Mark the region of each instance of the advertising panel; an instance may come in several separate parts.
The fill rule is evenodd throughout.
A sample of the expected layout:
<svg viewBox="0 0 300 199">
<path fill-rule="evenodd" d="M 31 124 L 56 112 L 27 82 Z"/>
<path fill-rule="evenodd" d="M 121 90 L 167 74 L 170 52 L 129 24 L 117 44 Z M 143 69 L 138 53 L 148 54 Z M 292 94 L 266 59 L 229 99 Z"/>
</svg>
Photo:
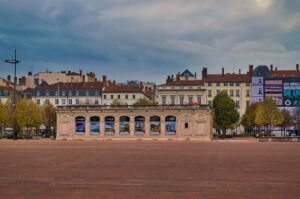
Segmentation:
<svg viewBox="0 0 300 199">
<path fill-rule="evenodd" d="M 115 132 L 115 121 L 114 117 L 106 117 L 105 120 L 105 135 L 113 135 Z"/>
<path fill-rule="evenodd" d="M 98 117 L 91 117 L 90 120 L 90 134 L 92 135 L 96 135 L 100 134 L 100 118 Z"/>
<path fill-rule="evenodd" d="M 172 116 L 167 116 L 166 119 L 166 135 L 175 135 L 176 133 L 176 117 Z"/>
<path fill-rule="evenodd" d="M 161 130 L 160 123 L 160 117 L 156 116 L 154 116 L 150 118 L 150 135 L 160 135 L 160 128 Z"/>
<path fill-rule="evenodd" d="M 283 106 L 290 107 L 295 107 L 300 106 L 300 78 L 297 82 L 297 80 L 293 81 L 285 80 L 285 82 L 283 84 Z"/>
<path fill-rule="evenodd" d="M 76 133 L 77 135 L 81 135 L 85 133 L 85 118 L 83 117 L 77 117 L 75 122 L 76 128 Z"/>
<path fill-rule="evenodd" d="M 126 116 L 122 116 L 124 117 L 120 117 L 120 135 L 129 135 L 130 133 L 130 127 L 129 129 L 130 122 L 130 118 Z"/>
<path fill-rule="evenodd" d="M 142 116 L 137 116 L 139 117 L 135 117 L 135 135 L 144 135 L 145 131 L 145 118 Z"/>
<path fill-rule="evenodd" d="M 265 92 L 265 97 L 272 97 L 275 102 L 276 102 L 277 106 L 282 106 L 283 104 L 283 89 L 282 80 L 265 80 L 265 89 L 264 94 Z"/>
</svg>

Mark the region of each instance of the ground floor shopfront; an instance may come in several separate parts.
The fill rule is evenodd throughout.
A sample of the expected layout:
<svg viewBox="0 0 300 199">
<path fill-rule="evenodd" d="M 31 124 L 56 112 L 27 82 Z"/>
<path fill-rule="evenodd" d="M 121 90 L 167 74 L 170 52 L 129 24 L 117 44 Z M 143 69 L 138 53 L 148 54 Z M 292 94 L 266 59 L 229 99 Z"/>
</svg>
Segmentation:
<svg viewBox="0 0 300 199">
<path fill-rule="evenodd" d="M 57 139 L 68 139 L 72 140 L 81 139 L 96 139 L 103 140 L 114 139 L 118 140 L 135 139 L 144 139 L 148 140 L 159 139 L 163 140 L 166 139 L 178 140 L 195 139 L 208 140 L 211 138 L 212 126 L 212 120 L 211 111 L 209 108 L 202 106 L 162 106 L 140 107 L 107 107 L 95 106 L 91 107 L 77 106 L 67 106 L 63 107 L 59 107 L 57 114 Z"/>
</svg>

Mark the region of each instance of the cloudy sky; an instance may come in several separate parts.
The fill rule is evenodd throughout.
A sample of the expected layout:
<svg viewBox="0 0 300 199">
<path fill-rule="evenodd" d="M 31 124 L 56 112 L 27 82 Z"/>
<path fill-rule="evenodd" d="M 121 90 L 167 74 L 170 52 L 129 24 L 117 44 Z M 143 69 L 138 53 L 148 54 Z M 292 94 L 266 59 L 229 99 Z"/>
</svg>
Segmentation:
<svg viewBox="0 0 300 199">
<path fill-rule="evenodd" d="M 22 75 L 31 69 L 34 73 L 48 69 L 53 71 L 68 70 L 78 71 L 81 67 L 84 72 L 94 71 L 98 76 L 106 74 L 112 79 L 123 81 L 130 79 L 143 79 L 148 81 L 163 82 L 168 74 L 176 73 L 188 68 L 193 72 L 201 73 L 202 67 L 208 67 L 209 73 L 220 73 L 222 65 L 227 72 L 237 72 L 240 67 L 245 72 L 249 64 L 273 64 L 282 68 L 294 68 L 296 63 L 300 63 L 300 1 L 296 0 L 153 0 L 55 0 L 48 1 L 35 0 L 0 0 L 0 60 L 13 57 L 13 48 L 17 49 L 18 56 L 22 63 L 18 65 L 18 74 Z M 12 66 L 0 62 L 1 77 L 13 73 Z"/>
</svg>

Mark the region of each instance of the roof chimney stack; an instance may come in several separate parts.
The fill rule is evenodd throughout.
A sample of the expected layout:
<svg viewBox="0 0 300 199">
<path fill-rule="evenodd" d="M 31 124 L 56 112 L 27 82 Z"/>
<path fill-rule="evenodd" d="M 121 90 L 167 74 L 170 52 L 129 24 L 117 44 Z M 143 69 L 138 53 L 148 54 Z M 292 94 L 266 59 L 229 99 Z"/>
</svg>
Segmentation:
<svg viewBox="0 0 300 199">
<path fill-rule="evenodd" d="M 239 69 L 239 75 L 241 75 L 241 69 Z"/>
<path fill-rule="evenodd" d="M 107 76 L 105 75 L 102 76 L 102 81 L 104 85 L 107 83 Z"/>
<path fill-rule="evenodd" d="M 11 76 L 9 74 L 7 77 L 7 81 L 11 82 L 9 81 L 11 81 Z"/>
<path fill-rule="evenodd" d="M 204 80 L 204 82 L 207 78 L 207 69 L 205 66 L 202 70 L 202 80 Z"/>
<path fill-rule="evenodd" d="M 253 65 L 249 65 L 249 72 L 248 70 L 249 76 L 252 76 L 254 70 Z"/>
<path fill-rule="evenodd" d="M 296 64 L 296 69 L 298 73 L 299 70 L 299 64 Z"/>
<path fill-rule="evenodd" d="M 271 73 L 273 70 L 273 65 L 271 63 L 270 68 Z"/>
<path fill-rule="evenodd" d="M 177 74 L 176 77 L 176 78 L 177 83 L 180 79 L 180 74 Z"/>
<path fill-rule="evenodd" d="M 222 77 L 224 77 L 224 67 L 222 67 Z"/>
</svg>

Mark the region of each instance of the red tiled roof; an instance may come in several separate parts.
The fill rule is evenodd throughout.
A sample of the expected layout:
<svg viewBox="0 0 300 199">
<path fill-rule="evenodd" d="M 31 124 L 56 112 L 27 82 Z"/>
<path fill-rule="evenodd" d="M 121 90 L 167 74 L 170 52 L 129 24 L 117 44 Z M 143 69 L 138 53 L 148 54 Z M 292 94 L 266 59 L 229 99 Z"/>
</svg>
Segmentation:
<svg viewBox="0 0 300 199">
<path fill-rule="evenodd" d="M 13 90 L 13 88 L 8 86 L 0 86 L 0 90 Z"/>
<path fill-rule="evenodd" d="M 231 74 L 227 73 L 229 74 L 223 74 L 225 75 L 219 74 L 208 74 L 207 77 L 207 82 L 243 82 L 250 83 L 251 81 L 251 76 L 247 74 Z"/>
<path fill-rule="evenodd" d="M 102 89 L 103 87 L 103 82 L 81 82 L 65 83 L 59 82 L 61 83 L 50 84 L 52 85 L 40 86 L 36 87 L 35 90 L 45 90 L 54 89 L 58 89 L 58 85 L 60 89 Z"/>
<path fill-rule="evenodd" d="M 272 73 L 273 76 L 282 77 L 300 77 L 300 71 L 294 70 L 273 70 Z"/>
<path fill-rule="evenodd" d="M 160 85 L 161 86 L 204 86 L 204 84 L 203 80 L 182 80 L 178 81 L 173 81 L 166 84 Z"/>
<path fill-rule="evenodd" d="M 104 93 L 141 93 L 141 91 L 138 91 L 126 85 L 110 85 L 106 87 L 104 91 Z"/>
</svg>

